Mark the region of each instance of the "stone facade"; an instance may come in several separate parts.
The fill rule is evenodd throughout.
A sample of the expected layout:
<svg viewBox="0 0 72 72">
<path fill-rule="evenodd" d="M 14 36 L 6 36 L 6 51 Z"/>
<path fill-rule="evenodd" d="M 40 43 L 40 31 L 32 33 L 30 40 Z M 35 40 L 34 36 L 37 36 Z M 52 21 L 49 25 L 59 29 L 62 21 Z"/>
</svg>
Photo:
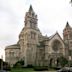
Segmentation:
<svg viewBox="0 0 72 72">
<path fill-rule="evenodd" d="M 13 44 L 15 45 L 8 46 L 6 47 L 5 52 L 5 58 L 6 62 L 8 62 L 11 66 L 17 62 L 18 60 L 19 62 L 20 52 L 20 46 L 17 44 Z"/>
<path fill-rule="evenodd" d="M 25 24 L 25 28 L 24 26 L 20 34 L 19 35 L 19 40 L 17 44 L 9 46 L 7 46 L 5 50 L 6 62 L 10 63 L 12 65 L 19 60 L 22 60 L 20 59 L 24 60 L 25 64 L 25 66 L 29 65 L 33 65 L 48 66 L 51 62 L 54 66 L 57 60 L 60 56 L 68 57 L 69 53 L 70 50 L 71 52 L 72 47 L 71 49 L 72 45 L 72 36 L 70 35 L 72 35 L 71 31 L 72 33 L 72 28 L 70 27 L 68 23 L 67 24 L 64 30 L 63 31 L 63 40 L 57 32 L 53 35 L 49 37 L 45 36 L 42 35 L 38 27 L 37 22 L 38 21 L 37 16 L 34 11 L 32 7 L 31 5 L 28 12 L 26 12 L 24 24 Z M 66 32 L 68 36 L 66 38 Z"/>
<path fill-rule="evenodd" d="M 68 21 L 66 25 L 66 26 L 63 31 L 63 36 L 64 40 L 63 38 L 65 45 L 65 49 L 66 57 L 71 56 L 72 59 L 72 28 L 69 24 Z"/>
</svg>

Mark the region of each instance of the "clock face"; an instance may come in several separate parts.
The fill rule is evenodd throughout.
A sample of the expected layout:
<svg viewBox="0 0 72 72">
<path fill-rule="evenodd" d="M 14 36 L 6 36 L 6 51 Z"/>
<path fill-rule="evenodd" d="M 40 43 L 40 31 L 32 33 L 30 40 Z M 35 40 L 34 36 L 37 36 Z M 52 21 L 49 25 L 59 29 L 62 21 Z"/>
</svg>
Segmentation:
<svg viewBox="0 0 72 72">
<path fill-rule="evenodd" d="M 55 40 L 52 45 L 52 49 L 57 52 L 59 49 L 61 45 L 61 43 L 57 40 Z"/>
</svg>

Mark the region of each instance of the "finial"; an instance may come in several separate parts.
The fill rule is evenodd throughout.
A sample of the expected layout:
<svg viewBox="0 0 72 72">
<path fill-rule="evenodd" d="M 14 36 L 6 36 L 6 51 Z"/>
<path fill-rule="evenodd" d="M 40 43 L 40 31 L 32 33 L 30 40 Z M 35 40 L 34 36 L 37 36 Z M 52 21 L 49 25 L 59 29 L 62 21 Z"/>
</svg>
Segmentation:
<svg viewBox="0 0 72 72">
<path fill-rule="evenodd" d="M 66 27 L 70 27 L 69 22 L 68 24 L 68 20 L 66 26 Z"/>
<path fill-rule="evenodd" d="M 32 5 L 30 5 L 29 11 L 33 11 Z"/>
</svg>

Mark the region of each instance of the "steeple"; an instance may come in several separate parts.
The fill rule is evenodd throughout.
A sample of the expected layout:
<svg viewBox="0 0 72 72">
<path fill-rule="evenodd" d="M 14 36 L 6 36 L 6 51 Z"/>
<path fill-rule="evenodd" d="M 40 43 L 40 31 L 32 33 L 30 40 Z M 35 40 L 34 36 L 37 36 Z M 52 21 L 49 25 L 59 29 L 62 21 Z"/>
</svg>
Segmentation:
<svg viewBox="0 0 72 72">
<path fill-rule="evenodd" d="M 32 6 L 31 4 L 27 13 L 26 11 L 25 20 L 25 27 L 28 28 L 29 28 L 29 27 L 33 29 L 37 29 L 37 16 L 34 11 L 32 7 Z"/>
<path fill-rule="evenodd" d="M 70 39 L 71 38 L 72 30 L 72 29 L 68 22 L 67 22 L 65 27 L 63 31 L 63 34 L 64 40 Z"/>
<path fill-rule="evenodd" d="M 70 26 L 68 22 L 67 21 L 66 28 L 70 28 Z"/>
<path fill-rule="evenodd" d="M 66 25 L 63 31 L 63 32 L 66 31 L 70 31 L 72 29 L 68 22 L 68 20 L 66 24 Z"/>
<path fill-rule="evenodd" d="M 30 5 L 29 12 L 33 11 L 32 5 Z"/>
</svg>

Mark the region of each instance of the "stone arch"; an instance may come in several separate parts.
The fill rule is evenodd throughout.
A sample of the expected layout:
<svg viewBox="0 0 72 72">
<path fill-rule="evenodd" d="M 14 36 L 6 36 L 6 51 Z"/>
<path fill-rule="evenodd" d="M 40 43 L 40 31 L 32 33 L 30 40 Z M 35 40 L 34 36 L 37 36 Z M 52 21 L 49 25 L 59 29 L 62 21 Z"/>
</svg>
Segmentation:
<svg viewBox="0 0 72 72">
<path fill-rule="evenodd" d="M 57 61 L 57 67 L 60 65 L 60 61 L 58 56 Z"/>
<path fill-rule="evenodd" d="M 49 66 L 52 67 L 53 58 L 51 58 L 50 61 Z"/>
<path fill-rule="evenodd" d="M 49 61 L 49 67 L 54 67 L 54 63 L 55 59 L 54 58 L 50 58 Z"/>
<path fill-rule="evenodd" d="M 55 66 L 59 67 L 60 64 L 59 57 L 55 58 L 55 57 L 51 58 L 49 60 L 49 67 L 54 67 Z"/>
<path fill-rule="evenodd" d="M 58 38 L 56 38 L 52 40 L 51 41 L 49 45 L 51 46 L 50 49 L 51 47 L 51 52 L 49 62 L 49 66 L 51 63 L 52 67 L 61 65 L 60 64 L 59 59 L 60 56 L 64 55 L 64 44 L 62 40 Z M 51 61 L 51 59 L 52 59 L 52 60 Z"/>
</svg>

